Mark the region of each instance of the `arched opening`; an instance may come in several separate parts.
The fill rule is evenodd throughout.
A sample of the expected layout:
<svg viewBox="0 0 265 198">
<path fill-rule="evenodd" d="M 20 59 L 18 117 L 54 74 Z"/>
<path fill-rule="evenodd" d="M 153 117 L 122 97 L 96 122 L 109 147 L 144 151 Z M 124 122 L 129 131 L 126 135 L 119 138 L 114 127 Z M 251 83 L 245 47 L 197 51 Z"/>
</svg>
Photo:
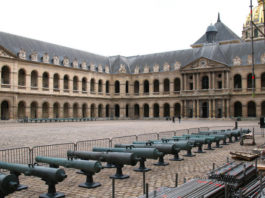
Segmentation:
<svg viewBox="0 0 265 198">
<path fill-rule="evenodd" d="M 169 79 L 164 79 L 164 92 L 169 92 L 170 90 L 170 83 Z"/>
<path fill-rule="evenodd" d="M 248 117 L 256 117 L 256 106 L 255 102 L 252 101 L 248 102 L 248 106 L 247 104 L 248 110 Z"/>
<path fill-rule="evenodd" d="M 37 113 L 38 107 L 37 102 L 32 102 L 30 106 L 30 117 L 33 118 L 37 118 L 38 117 Z"/>
<path fill-rule="evenodd" d="M 117 103 L 115 106 L 115 117 L 119 118 L 120 116 L 120 107 Z"/>
<path fill-rule="evenodd" d="M 79 111 L 78 113 L 79 107 L 77 103 L 74 103 L 73 108 L 73 116 L 74 118 L 78 118 L 79 116 Z"/>
<path fill-rule="evenodd" d="M 242 106 L 241 102 L 237 101 L 236 103 L 235 101 L 234 108 L 234 117 L 242 117 Z"/>
<path fill-rule="evenodd" d="M 102 88 L 103 84 L 102 86 L 102 80 L 99 80 L 98 83 L 98 93 L 102 93 Z"/>
<path fill-rule="evenodd" d="M 106 81 L 105 87 L 106 91 L 106 94 L 109 94 L 109 81 Z"/>
<path fill-rule="evenodd" d="M 59 114 L 60 110 L 60 106 L 58 102 L 57 102 L 53 104 L 53 117 L 55 118 L 59 118 L 60 116 L 60 112 Z"/>
<path fill-rule="evenodd" d="M 83 104 L 82 107 L 82 117 L 84 118 L 88 117 L 87 114 L 87 104 Z"/>
<path fill-rule="evenodd" d="M 82 91 L 85 92 L 87 91 L 87 80 L 84 76 L 84 78 L 82 78 Z"/>
<path fill-rule="evenodd" d="M 60 77 L 59 79 L 59 74 L 55 73 L 57 74 L 54 74 L 53 79 L 53 89 L 58 90 L 59 88 L 59 83 Z"/>
<path fill-rule="evenodd" d="M 95 92 L 95 81 L 96 80 L 92 79 L 90 81 L 90 92 L 93 92 L 91 93 Z"/>
<path fill-rule="evenodd" d="M 202 107 L 201 108 L 202 112 L 201 117 L 204 118 L 208 118 L 209 114 L 209 110 L 208 112 L 209 106 L 208 102 L 202 102 Z"/>
<path fill-rule="evenodd" d="M 264 117 L 265 117 L 265 101 L 263 101 L 261 105 L 261 116 Z"/>
<path fill-rule="evenodd" d="M 140 116 L 140 108 L 138 104 L 135 104 L 134 107 L 134 116 L 135 118 L 139 118 Z"/>
<path fill-rule="evenodd" d="M 42 78 L 43 82 L 42 80 L 43 84 L 42 82 L 43 88 L 49 88 L 49 76 L 47 72 L 44 72 Z"/>
<path fill-rule="evenodd" d="M 179 92 L 180 90 L 181 84 L 180 83 L 180 79 L 179 78 L 175 78 L 174 81 L 174 92 Z"/>
<path fill-rule="evenodd" d="M 241 75 L 237 74 L 234 76 L 234 88 L 237 89 L 241 89 L 242 87 L 242 82 Z"/>
<path fill-rule="evenodd" d="M 95 117 L 95 104 L 91 104 L 90 109 L 90 117 L 93 118 Z"/>
<path fill-rule="evenodd" d="M 24 69 L 20 69 L 18 73 L 18 85 L 21 86 L 25 86 L 26 84 L 26 73 Z"/>
<path fill-rule="evenodd" d="M 3 68 L 2 66 L 1 77 L 1 83 L 4 84 L 10 84 L 10 70 L 8 66 L 4 66 Z"/>
<path fill-rule="evenodd" d="M 144 104 L 144 117 L 147 118 L 149 117 L 149 105 L 148 104 Z"/>
<path fill-rule="evenodd" d="M 258 30 L 256 27 L 254 30 L 254 38 L 258 38 L 259 35 Z"/>
<path fill-rule="evenodd" d="M 126 116 L 128 119 L 129 115 L 129 106 L 130 105 L 126 104 Z"/>
<path fill-rule="evenodd" d="M 78 91 L 78 77 L 76 76 L 74 76 L 73 81 L 73 89 L 74 91 Z"/>
<path fill-rule="evenodd" d="M 120 92 L 120 82 L 119 81 L 115 81 L 115 94 L 121 93 Z"/>
<path fill-rule="evenodd" d="M 265 73 L 262 73 L 261 78 L 261 88 L 263 88 L 264 90 L 265 86 Z"/>
<path fill-rule="evenodd" d="M 69 79 L 68 75 L 65 75 L 64 78 L 64 90 L 69 90 Z"/>
<path fill-rule="evenodd" d="M 103 106 L 104 105 L 100 104 L 98 106 L 98 117 L 103 117 L 103 111 L 102 113 Z"/>
<path fill-rule="evenodd" d="M 250 74 L 252 73 L 248 74 L 247 79 L 247 88 L 250 89 L 251 89 L 253 84 L 252 81 L 252 74 Z M 255 87 L 255 77 L 254 79 L 254 89 Z"/>
<path fill-rule="evenodd" d="M 37 71 L 33 70 L 31 73 L 31 87 L 36 88 L 38 85 L 38 75 Z"/>
<path fill-rule="evenodd" d="M 9 118 L 9 105 L 8 101 L 3 101 L 1 104 L 1 120 L 8 120 Z"/>
<path fill-rule="evenodd" d="M 144 92 L 145 94 L 149 94 L 149 82 L 150 81 L 146 80 L 144 82 Z"/>
<path fill-rule="evenodd" d="M 42 106 L 42 118 L 49 118 L 49 104 L 46 102 L 44 102 Z"/>
<path fill-rule="evenodd" d="M 209 80 L 208 76 L 203 76 L 202 79 L 202 89 L 209 89 Z"/>
<path fill-rule="evenodd" d="M 26 116 L 26 106 L 25 102 L 22 101 L 18 103 L 18 114 L 17 115 L 19 119 L 25 118 Z"/>
<path fill-rule="evenodd" d="M 139 92 L 139 81 L 135 81 L 134 84 L 134 94 L 137 94 L 138 96 Z"/>
<path fill-rule="evenodd" d="M 65 103 L 63 107 L 64 118 L 68 118 L 69 116 L 69 104 L 67 103 Z"/>
<path fill-rule="evenodd" d="M 129 92 L 129 83 L 130 82 L 126 81 L 125 93 L 128 94 Z"/>
<path fill-rule="evenodd" d="M 154 118 L 155 117 L 159 117 L 159 105 L 156 103 L 155 102 L 153 109 Z"/>
<path fill-rule="evenodd" d="M 154 94 L 155 93 L 159 93 L 159 80 L 155 79 L 153 83 Z"/>
<path fill-rule="evenodd" d="M 165 103 L 164 106 L 164 117 L 170 117 L 170 105 L 167 103 Z"/>
<path fill-rule="evenodd" d="M 174 106 L 174 115 L 175 117 L 179 117 L 181 114 L 181 107 L 179 103 L 175 103 Z"/>
<path fill-rule="evenodd" d="M 109 110 L 109 105 L 108 103 L 105 107 L 105 117 L 110 117 Z"/>
</svg>

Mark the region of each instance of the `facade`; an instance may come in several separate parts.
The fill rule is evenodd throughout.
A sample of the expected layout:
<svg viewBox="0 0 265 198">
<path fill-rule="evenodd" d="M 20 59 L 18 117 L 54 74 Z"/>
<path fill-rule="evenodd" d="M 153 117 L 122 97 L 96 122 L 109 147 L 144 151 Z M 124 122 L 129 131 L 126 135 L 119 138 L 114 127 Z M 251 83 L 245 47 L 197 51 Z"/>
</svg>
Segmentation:
<svg viewBox="0 0 265 198">
<path fill-rule="evenodd" d="M 237 117 L 250 118 L 265 116 L 265 44 L 261 34 L 255 34 L 254 50 L 255 72 L 255 98 L 252 97 L 252 65 L 251 44 L 249 40 L 250 28 L 249 17 L 244 25 L 242 38 L 240 38 L 221 22 L 220 15 L 215 25 L 210 25 L 204 35 L 188 49 L 162 53 L 128 57 L 120 56 L 106 57 L 65 47 L 22 37 L 6 33 L 0 31 L 0 83 L 0 104 L 1 120 L 27 118 L 44 118 L 85 117 L 131 119 L 158 118 L 177 116 L 188 118 L 197 118 L 220 119 Z M 264 20 L 261 12 L 255 11 L 256 23 L 260 28 Z M 260 0 L 257 9 L 263 7 Z"/>
</svg>

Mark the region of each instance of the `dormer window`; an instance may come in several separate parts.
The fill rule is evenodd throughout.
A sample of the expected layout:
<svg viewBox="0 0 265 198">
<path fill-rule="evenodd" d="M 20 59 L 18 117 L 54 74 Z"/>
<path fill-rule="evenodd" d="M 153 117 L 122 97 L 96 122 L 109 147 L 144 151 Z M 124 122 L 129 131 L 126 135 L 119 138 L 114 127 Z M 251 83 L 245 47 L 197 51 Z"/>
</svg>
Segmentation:
<svg viewBox="0 0 265 198">
<path fill-rule="evenodd" d="M 20 59 L 24 59 L 25 61 L 26 57 L 26 51 L 23 49 L 22 48 L 19 52 L 19 54 L 18 54 Z"/>
<path fill-rule="evenodd" d="M 107 64 L 105 67 L 105 73 L 109 73 L 109 66 Z"/>
<path fill-rule="evenodd" d="M 85 61 L 83 61 L 81 65 L 82 69 L 87 69 L 87 65 Z"/>
<path fill-rule="evenodd" d="M 54 56 L 53 59 L 53 64 L 58 65 L 59 65 L 59 57 L 58 56 Z"/>
<path fill-rule="evenodd" d="M 63 61 L 63 65 L 68 67 L 69 65 L 69 59 L 66 57 L 64 57 Z"/>
<path fill-rule="evenodd" d="M 98 72 L 101 72 L 102 74 L 103 70 L 102 65 L 99 65 L 98 68 Z"/>
<path fill-rule="evenodd" d="M 75 59 L 72 64 L 74 68 L 78 68 L 78 63 L 77 59 Z"/>
<path fill-rule="evenodd" d="M 43 57 L 43 62 L 45 63 L 49 63 L 49 57 L 48 53 L 45 53 Z"/>
<path fill-rule="evenodd" d="M 38 61 L 38 56 L 37 52 L 33 52 L 31 55 L 31 60 L 34 61 Z"/>
</svg>

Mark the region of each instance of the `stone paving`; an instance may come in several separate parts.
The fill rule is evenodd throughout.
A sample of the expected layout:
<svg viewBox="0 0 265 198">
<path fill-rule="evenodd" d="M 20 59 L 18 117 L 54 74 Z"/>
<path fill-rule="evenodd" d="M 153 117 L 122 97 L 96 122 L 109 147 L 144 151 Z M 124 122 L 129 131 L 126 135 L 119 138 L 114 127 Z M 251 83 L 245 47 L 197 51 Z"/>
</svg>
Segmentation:
<svg viewBox="0 0 265 198">
<path fill-rule="evenodd" d="M 234 122 L 226 121 L 185 121 L 180 124 L 167 121 L 97 121 L 99 122 L 81 123 L 63 123 L 59 124 L 55 123 L 43 124 L 5 124 L 1 126 L 0 133 L 2 136 L 4 133 L 4 139 L 1 138 L 1 144 L 10 147 L 31 146 L 43 144 L 48 144 L 68 142 L 73 142 L 84 139 L 92 139 L 127 135 L 147 133 L 180 129 L 181 128 L 190 128 L 210 126 L 233 126 Z M 170 163 L 167 167 L 157 167 L 152 164 L 157 160 L 148 160 L 145 165 L 153 170 L 146 173 L 146 182 L 148 182 L 151 191 L 162 186 L 174 187 L 175 181 L 175 174 L 179 173 L 179 184 L 183 183 L 184 176 L 188 181 L 188 179 L 195 177 L 203 177 L 212 167 L 212 163 L 216 163 L 216 166 L 219 166 L 226 162 L 226 160 L 231 150 L 248 151 L 252 150 L 255 146 L 241 146 L 236 142 L 203 154 L 198 154 L 194 157 L 184 157 L 184 161 L 173 162 L 168 160 L 173 156 L 166 156 L 164 160 Z M 85 175 L 75 174 L 76 170 L 64 168 L 68 176 L 64 181 L 56 185 L 57 191 L 65 193 L 66 197 L 77 198 L 107 198 L 112 196 L 112 180 L 108 177 L 115 173 L 115 169 L 104 169 L 99 173 L 94 176 L 94 181 L 102 183 L 102 186 L 94 189 L 84 189 L 77 186 L 85 181 Z M 115 198 L 130 198 L 137 197 L 143 194 L 142 181 L 142 173 L 134 172 L 132 166 L 127 166 L 123 168 L 123 173 L 130 175 L 130 179 L 120 180 L 115 180 L 116 189 L 115 194 Z M 47 192 L 47 187 L 43 181 L 38 178 L 30 177 L 20 176 L 20 182 L 29 186 L 27 190 L 16 192 L 8 196 L 10 198 L 22 198 L 37 197 L 41 194 Z M 259 135 L 256 139 L 257 144 L 261 144 L 265 142 L 265 138 Z M 240 126 L 252 125 L 256 125 L 258 122 L 240 122 Z M 186 154 L 182 150 L 181 155 Z M 194 147 L 193 151 L 197 150 Z M 10 142 L 6 141 L 13 140 Z"/>
</svg>

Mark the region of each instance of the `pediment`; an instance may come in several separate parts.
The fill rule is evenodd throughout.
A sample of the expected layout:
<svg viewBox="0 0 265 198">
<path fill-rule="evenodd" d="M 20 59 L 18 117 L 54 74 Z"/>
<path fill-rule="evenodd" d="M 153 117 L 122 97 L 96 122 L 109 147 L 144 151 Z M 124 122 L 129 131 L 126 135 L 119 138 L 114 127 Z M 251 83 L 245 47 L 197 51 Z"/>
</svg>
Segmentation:
<svg viewBox="0 0 265 198">
<path fill-rule="evenodd" d="M 193 70 L 208 69 L 223 68 L 228 66 L 222 63 L 205 58 L 200 58 L 190 63 L 183 67 L 182 68 L 181 70 Z"/>
<path fill-rule="evenodd" d="M 5 50 L 0 48 L 0 57 L 13 58 L 14 58 L 14 55 Z"/>
</svg>

